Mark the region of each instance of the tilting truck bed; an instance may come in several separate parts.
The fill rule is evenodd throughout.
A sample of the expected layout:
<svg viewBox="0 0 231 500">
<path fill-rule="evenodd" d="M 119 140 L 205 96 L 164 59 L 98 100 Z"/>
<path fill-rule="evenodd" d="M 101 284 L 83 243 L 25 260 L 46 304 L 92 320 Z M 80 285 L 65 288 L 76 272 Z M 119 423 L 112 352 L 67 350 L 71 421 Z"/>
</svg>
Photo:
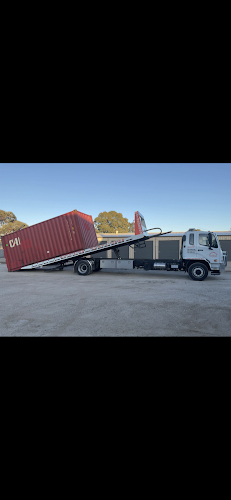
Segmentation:
<svg viewBox="0 0 231 500">
<path fill-rule="evenodd" d="M 39 262 L 21 268 L 22 270 L 27 269 L 33 269 L 40 268 L 58 263 L 64 263 L 71 260 L 75 260 L 86 257 L 90 255 L 96 257 L 97 257 L 97 253 L 103 252 L 101 250 L 118 249 L 123 246 L 142 243 L 151 238 L 159 236 L 163 234 L 168 234 L 162 232 L 156 235 L 148 235 L 147 228 L 143 217 L 138 210 L 135 214 L 135 232 L 136 234 L 131 236 L 131 237 L 119 239 L 106 244 L 99 245 L 79 251 L 73 252 Z M 159 227 L 154 229 L 160 229 Z"/>
</svg>

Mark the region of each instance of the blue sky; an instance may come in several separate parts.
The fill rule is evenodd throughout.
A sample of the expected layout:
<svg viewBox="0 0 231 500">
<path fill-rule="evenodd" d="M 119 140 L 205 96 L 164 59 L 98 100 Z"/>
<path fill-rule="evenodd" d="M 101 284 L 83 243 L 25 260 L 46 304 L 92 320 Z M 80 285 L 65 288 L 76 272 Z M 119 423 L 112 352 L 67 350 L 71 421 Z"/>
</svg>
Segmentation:
<svg viewBox="0 0 231 500">
<path fill-rule="evenodd" d="M 0 209 L 14 212 L 18 219 L 31 225 L 75 209 L 91 215 L 95 218 L 100 212 L 114 210 L 121 213 L 131 222 L 134 218 L 134 211 L 139 210 L 144 216 L 148 228 L 159 226 L 165 231 L 185 231 L 190 227 L 213 230 L 231 230 L 231 163 L 130 163 L 71 163 L 19 163 L 5 164 L 0 162 Z"/>
</svg>

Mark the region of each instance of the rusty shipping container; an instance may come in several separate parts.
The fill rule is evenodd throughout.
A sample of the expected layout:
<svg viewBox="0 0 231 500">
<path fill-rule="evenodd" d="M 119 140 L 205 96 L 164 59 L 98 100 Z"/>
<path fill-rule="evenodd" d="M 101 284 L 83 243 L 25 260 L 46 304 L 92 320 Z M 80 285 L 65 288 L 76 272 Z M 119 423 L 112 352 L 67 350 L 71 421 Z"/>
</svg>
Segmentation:
<svg viewBox="0 0 231 500">
<path fill-rule="evenodd" d="M 74 252 L 98 246 L 98 242 L 92 217 L 75 210 L 68 213 L 15 232 L 2 237 L 2 243 L 8 271 L 15 271 L 19 270 L 23 267 Z"/>
</svg>

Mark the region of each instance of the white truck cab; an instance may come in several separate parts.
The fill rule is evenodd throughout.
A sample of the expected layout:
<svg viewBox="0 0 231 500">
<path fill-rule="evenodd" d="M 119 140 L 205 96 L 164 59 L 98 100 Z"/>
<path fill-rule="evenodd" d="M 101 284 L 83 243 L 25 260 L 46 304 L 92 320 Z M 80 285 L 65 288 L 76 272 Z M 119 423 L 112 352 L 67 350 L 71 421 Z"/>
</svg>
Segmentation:
<svg viewBox="0 0 231 500">
<path fill-rule="evenodd" d="M 222 250 L 220 246 L 219 240 L 216 234 L 211 232 L 201 231 L 194 229 L 189 229 L 182 238 L 182 258 L 184 262 L 187 262 L 187 269 L 192 279 L 201 280 L 205 279 L 208 273 L 205 268 L 213 274 L 220 274 L 220 272 L 225 270 L 225 258 Z"/>
</svg>

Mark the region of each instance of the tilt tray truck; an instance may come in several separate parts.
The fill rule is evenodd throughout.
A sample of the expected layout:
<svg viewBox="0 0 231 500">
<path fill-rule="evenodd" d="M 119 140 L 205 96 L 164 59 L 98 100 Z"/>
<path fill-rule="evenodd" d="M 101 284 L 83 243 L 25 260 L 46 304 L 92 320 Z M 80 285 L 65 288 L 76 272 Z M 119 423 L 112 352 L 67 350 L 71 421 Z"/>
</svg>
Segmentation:
<svg viewBox="0 0 231 500">
<path fill-rule="evenodd" d="M 91 216 L 79 212 L 75 210 L 66 214 L 4 236 L 2 240 L 8 271 L 16 271 L 29 269 L 62 270 L 65 265 L 74 264 L 74 272 L 82 276 L 86 276 L 103 269 L 135 269 L 177 271 L 185 271 L 194 281 L 204 281 L 210 272 L 214 277 L 224 271 L 227 264 L 227 255 L 221 249 L 218 237 L 215 233 L 190 229 L 183 235 L 180 259 L 159 260 L 155 259 L 121 259 L 119 249 L 125 245 L 141 247 L 145 246 L 145 242 L 151 238 L 160 237 L 170 233 L 162 233 L 161 228 L 151 228 L 160 230 L 159 234 L 149 235 L 144 218 L 139 211 L 135 212 L 135 235 L 114 241 L 107 244 L 99 245 Z M 113 248 L 117 259 L 105 259 L 96 256 L 101 252 Z"/>
</svg>

